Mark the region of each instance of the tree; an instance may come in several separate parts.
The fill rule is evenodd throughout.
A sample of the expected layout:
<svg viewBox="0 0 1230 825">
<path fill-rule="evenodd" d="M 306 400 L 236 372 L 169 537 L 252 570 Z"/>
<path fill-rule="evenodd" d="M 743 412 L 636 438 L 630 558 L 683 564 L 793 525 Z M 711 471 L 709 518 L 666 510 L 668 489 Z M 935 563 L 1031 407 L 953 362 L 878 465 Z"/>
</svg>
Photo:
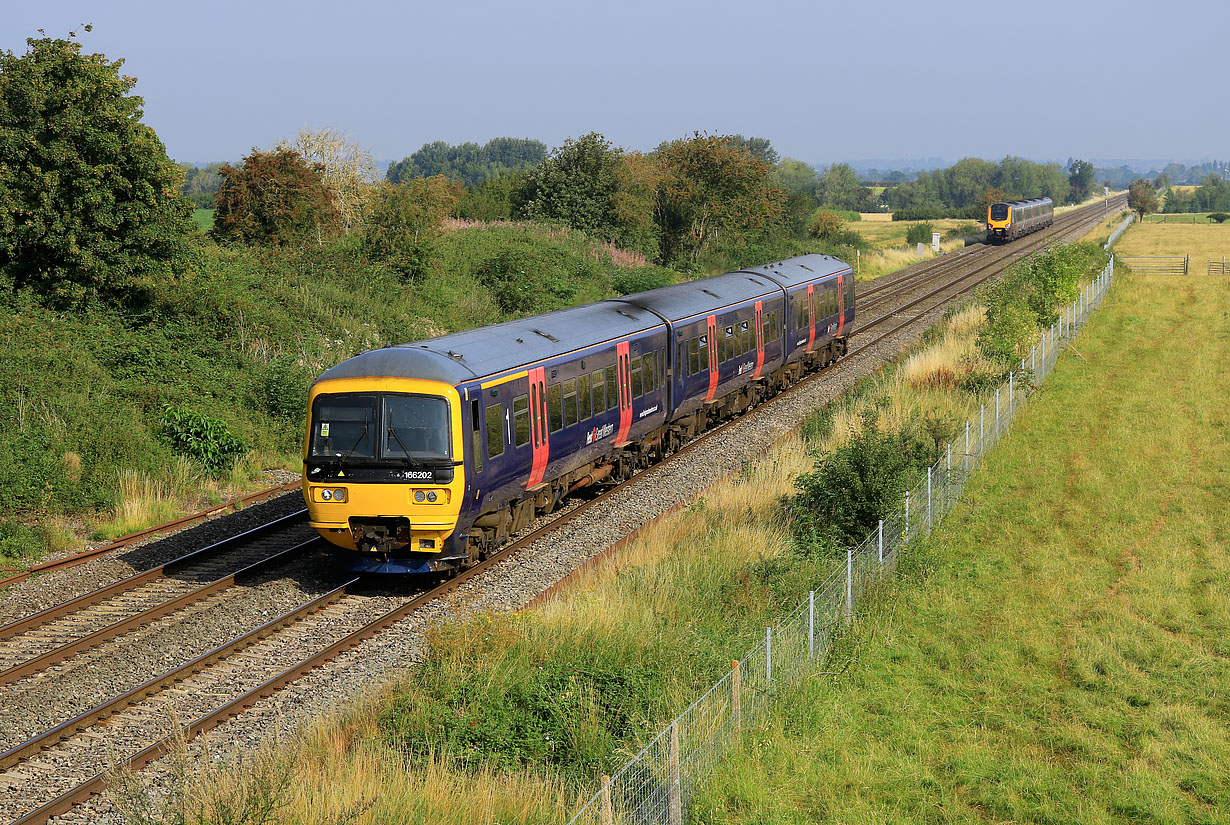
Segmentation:
<svg viewBox="0 0 1230 825">
<path fill-rule="evenodd" d="M 808 233 L 811 237 L 819 239 L 829 238 L 842 230 L 844 222 L 841 216 L 828 210 L 821 209 L 816 211 L 808 228 Z"/>
<path fill-rule="evenodd" d="M 759 159 L 734 143 L 729 137 L 714 137 L 694 133 L 692 138 L 662 144 L 655 152 L 661 177 L 656 200 L 657 222 L 662 231 L 662 259 L 694 267 L 703 252 L 719 241 L 731 246 L 739 246 L 772 230 L 784 214 L 787 196 L 775 183 L 767 166 Z"/>
<path fill-rule="evenodd" d="M 780 154 L 772 147 L 769 138 L 753 137 L 745 137 L 739 133 L 730 137 L 730 139 L 734 145 L 745 149 L 763 162 L 767 167 L 774 167 L 780 160 Z"/>
<path fill-rule="evenodd" d="M 1092 163 L 1084 160 L 1076 160 L 1070 166 L 1069 174 L 1070 194 L 1069 200 L 1073 203 L 1080 203 L 1091 195 L 1095 183 L 1094 176 L 1094 167 Z"/>
<path fill-rule="evenodd" d="M 540 164 L 547 157 L 547 147 L 539 141 L 526 138 L 499 137 L 482 146 L 469 142 L 454 146 L 441 141 L 425 144 L 417 151 L 401 161 L 391 164 L 386 174 L 388 182 L 396 183 L 416 177 L 427 177 L 442 174 L 473 187 L 504 173 L 525 171 Z"/>
<path fill-rule="evenodd" d="M 522 214 L 532 219 L 559 221 L 600 239 L 611 240 L 618 230 L 614 199 L 619 189 L 619 170 L 622 152 L 598 133 L 592 132 L 574 140 L 570 138 L 528 174 L 520 197 Z"/>
<path fill-rule="evenodd" d="M 347 234 L 361 222 L 364 208 L 372 194 L 373 186 L 377 178 L 375 165 L 369 152 L 348 136 L 333 129 L 310 130 L 303 128 L 290 148 L 299 153 L 308 164 L 320 167 L 322 182 L 331 192 L 341 230 Z"/>
<path fill-rule="evenodd" d="M 856 172 L 849 164 L 839 163 L 830 166 L 821 174 L 816 192 L 817 198 L 822 206 L 839 209 L 858 211 L 861 203 L 860 183 Z"/>
<path fill-rule="evenodd" d="M 218 171 L 223 180 L 218 193 L 214 227 L 210 232 L 217 240 L 277 246 L 296 245 L 312 240 L 319 243 L 338 228 L 337 210 L 332 191 L 323 183 L 323 165 L 309 163 L 297 152 L 281 144 L 267 153 L 254 148 L 237 168 L 225 163 Z"/>
<path fill-rule="evenodd" d="M 399 184 L 383 183 L 376 189 L 370 211 L 364 246 L 372 257 L 386 259 L 409 279 L 416 279 L 425 273 L 436 249 L 436 244 L 442 233 L 442 223 L 454 208 L 461 194 L 461 185 L 445 176 L 439 175 L 428 178 L 413 178 Z"/>
<path fill-rule="evenodd" d="M 1129 207 L 1139 215 L 1141 219 L 1148 213 L 1157 211 L 1159 204 L 1157 194 L 1151 182 L 1145 179 L 1138 179 L 1129 186 L 1128 201 Z"/>
<path fill-rule="evenodd" d="M 804 162 L 789 158 L 785 158 L 778 163 L 775 172 L 779 185 L 788 192 L 792 194 L 802 194 L 814 201 L 819 182 L 819 178 L 814 168 Z"/>
<path fill-rule="evenodd" d="M 130 94 L 137 79 L 119 73 L 123 60 L 109 61 L 103 54 L 84 54 L 74 32 L 67 39 L 27 38 L 27 53 L 0 52 L 0 276 L 17 288 L 36 288 L 56 306 L 75 305 L 101 297 L 121 303 L 145 300 L 155 285 L 172 278 L 193 229 L 190 204 L 179 192 L 183 176 L 152 129 L 142 123 L 144 99 Z"/>
</svg>

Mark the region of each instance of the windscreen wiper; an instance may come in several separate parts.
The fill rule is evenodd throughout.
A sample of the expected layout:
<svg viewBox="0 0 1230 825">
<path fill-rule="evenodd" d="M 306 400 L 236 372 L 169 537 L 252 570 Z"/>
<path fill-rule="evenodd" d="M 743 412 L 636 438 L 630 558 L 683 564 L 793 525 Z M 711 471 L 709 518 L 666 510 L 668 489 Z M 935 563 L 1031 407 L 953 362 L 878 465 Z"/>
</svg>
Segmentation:
<svg viewBox="0 0 1230 825">
<path fill-rule="evenodd" d="M 400 438 L 394 427 L 390 425 L 388 428 L 388 432 L 396 441 L 403 451 L 404 455 L 404 459 L 407 467 L 411 466 L 412 462 L 410 451 L 408 448 Z"/>
<path fill-rule="evenodd" d="M 339 470 L 343 463 L 348 460 L 359 444 L 367 434 L 369 429 L 369 420 L 365 417 L 364 425 L 352 445 L 344 456 L 339 456 L 336 465 Z"/>
</svg>

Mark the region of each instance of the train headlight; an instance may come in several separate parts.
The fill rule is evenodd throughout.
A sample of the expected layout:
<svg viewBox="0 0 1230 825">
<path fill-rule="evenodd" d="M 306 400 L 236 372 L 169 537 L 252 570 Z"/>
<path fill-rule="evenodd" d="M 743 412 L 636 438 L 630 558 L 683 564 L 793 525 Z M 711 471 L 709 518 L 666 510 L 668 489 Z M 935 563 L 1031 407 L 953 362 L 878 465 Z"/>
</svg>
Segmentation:
<svg viewBox="0 0 1230 825">
<path fill-rule="evenodd" d="M 428 501 L 433 503 L 437 501 L 438 495 L 434 490 L 426 492 L 426 497 Z"/>
<path fill-rule="evenodd" d="M 422 503 L 425 499 L 426 496 L 423 490 L 416 490 L 414 494 L 414 500 L 418 503 Z"/>
<path fill-rule="evenodd" d="M 328 501 L 332 500 L 332 491 L 328 489 L 322 489 L 320 493 L 321 500 Z"/>
<path fill-rule="evenodd" d="M 346 492 L 345 488 L 336 488 L 332 491 L 333 497 L 334 502 L 344 502 L 346 499 Z"/>
</svg>

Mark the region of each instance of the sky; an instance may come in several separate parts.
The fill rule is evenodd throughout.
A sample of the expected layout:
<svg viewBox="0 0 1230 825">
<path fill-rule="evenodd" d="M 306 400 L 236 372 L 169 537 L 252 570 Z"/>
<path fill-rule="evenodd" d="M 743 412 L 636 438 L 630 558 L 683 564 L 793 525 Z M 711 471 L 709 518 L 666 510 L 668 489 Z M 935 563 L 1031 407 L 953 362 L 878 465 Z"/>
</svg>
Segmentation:
<svg viewBox="0 0 1230 825">
<path fill-rule="evenodd" d="M 254 147 L 267 148 L 305 128 L 334 128 L 353 137 L 377 159 L 399 160 L 431 141 L 483 143 L 497 136 L 533 137 L 552 147 L 593 130 L 626 149 L 648 151 L 664 141 L 701 133 L 768 137 L 781 155 L 820 165 L 871 158 L 1000 158 L 1012 154 L 1035 160 L 1158 158 L 1190 163 L 1225 155 L 1230 111 L 1224 104 L 1224 47 L 1230 28 L 1230 4 L 1217 0 L 1035 0 L 1031 2 L 722 0 L 455 2 L 220 0 L 204 4 L 141 0 L 6 2 L 0 14 L 0 49 L 24 53 L 25 38 L 78 32 L 86 51 L 122 59 L 145 103 L 145 119 L 179 161 L 238 160 Z"/>
</svg>

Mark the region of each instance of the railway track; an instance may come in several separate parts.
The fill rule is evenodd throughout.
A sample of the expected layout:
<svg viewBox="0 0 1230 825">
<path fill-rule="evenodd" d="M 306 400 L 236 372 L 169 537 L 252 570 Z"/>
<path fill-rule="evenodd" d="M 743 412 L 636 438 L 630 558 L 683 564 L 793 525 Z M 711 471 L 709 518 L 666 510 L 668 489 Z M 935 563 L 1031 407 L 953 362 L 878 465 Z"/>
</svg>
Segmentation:
<svg viewBox="0 0 1230 825">
<path fill-rule="evenodd" d="M 412 594 L 381 594 L 359 579 L 349 579 L 196 656 L 9 747 L 0 757 L 0 808 L 21 823 L 45 821 L 104 789 L 110 764 L 115 757 L 136 769 L 165 754 L 179 734 L 189 739 L 222 723 L 358 644 L 377 635 L 424 606 L 451 593 L 574 520 L 621 488 L 616 488 L 564 511 L 559 517 L 517 540 L 483 563 L 431 589 Z M 961 293 L 969 291 L 997 271 L 996 265 L 1064 236 L 1082 232 L 1102 219 L 1101 209 L 1056 224 L 1049 233 L 1038 233 L 1009 247 L 986 249 L 915 269 L 910 274 L 860 292 L 860 305 L 900 298 L 889 310 L 852 330 L 852 350 L 838 365 L 844 365 L 871 350 L 878 341 L 920 320 Z M 118 620 L 68 623 L 93 629 L 33 657 L 15 656 L 0 680 L 18 683 L 26 676 L 44 673 L 51 664 L 33 665 L 39 657 L 92 638 L 96 648 L 122 623 L 140 622 L 141 610 Z M 744 421 L 746 415 L 715 427 L 627 483 L 634 484 L 645 475 L 667 473 L 669 465 L 707 446 L 713 438 Z M 218 583 L 244 574 L 239 569 L 206 581 L 203 574 L 173 597 L 201 601 L 224 592 L 229 585 Z M 772 415 L 773 406 L 826 372 L 815 374 L 758 408 Z M 44 613 L 62 612 L 40 623 L 44 627 L 75 614 L 67 603 Z M 168 598 L 144 609 L 174 614 Z M 98 606 L 109 597 L 90 593 L 79 602 Z M 185 720 L 181 731 L 167 732 L 167 719 Z M 0 630 L 4 645 L 19 636 L 5 631 L 18 622 Z M 118 591 L 131 594 L 144 585 L 133 585 Z M 897 320 L 887 332 L 871 333 Z M 146 581 L 167 578 L 165 571 Z M 191 595 L 214 586 L 210 594 Z"/>
</svg>

